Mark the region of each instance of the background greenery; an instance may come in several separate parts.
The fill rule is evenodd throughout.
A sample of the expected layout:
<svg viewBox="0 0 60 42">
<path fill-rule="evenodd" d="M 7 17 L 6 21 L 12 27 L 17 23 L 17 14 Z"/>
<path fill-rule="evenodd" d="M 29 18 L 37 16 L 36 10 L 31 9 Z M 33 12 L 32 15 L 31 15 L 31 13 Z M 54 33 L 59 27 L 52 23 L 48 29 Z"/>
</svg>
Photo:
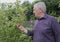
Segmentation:
<svg viewBox="0 0 60 42">
<path fill-rule="evenodd" d="M 26 34 L 20 31 L 16 26 L 17 23 L 20 23 L 21 24 L 24 25 L 25 28 L 27 29 L 31 29 L 33 27 L 33 22 L 35 19 L 34 15 L 33 15 L 33 6 L 36 3 L 40 1 L 41 2 L 41 1 L 44 1 L 46 3 L 46 6 L 47 6 L 47 14 L 54 16 L 57 18 L 58 22 L 60 22 L 60 0 L 36 0 L 33 3 L 30 3 L 29 1 L 25 1 L 25 2 L 23 2 L 21 5 L 19 0 L 16 0 L 16 2 L 15 3 L 0 3 L 0 42 L 33 42 L 32 38 L 27 36 Z M 27 26 L 28 24 L 29 26 Z M 31 24 L 30 23 L 31 23 Z M 30 25 L 29 24 L 30 24 Z"/>
</svg>

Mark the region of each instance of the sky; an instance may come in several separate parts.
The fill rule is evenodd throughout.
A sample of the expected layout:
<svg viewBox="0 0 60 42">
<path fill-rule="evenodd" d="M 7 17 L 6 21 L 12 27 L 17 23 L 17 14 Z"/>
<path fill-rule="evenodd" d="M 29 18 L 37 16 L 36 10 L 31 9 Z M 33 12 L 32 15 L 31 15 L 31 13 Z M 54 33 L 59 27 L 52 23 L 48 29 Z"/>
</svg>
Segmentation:
<svg viewBox="0 0 60 42">
<path fill-rule="evenodd" d="M 0 0 L 0 3 L 11 3 L 9 2 L 13 3 L 17 0 Z M 27 0 L 32 3 L 34 0 Z M 26 0 L 21 0 L 19 1 L 24 2 Z"/>
</svg>

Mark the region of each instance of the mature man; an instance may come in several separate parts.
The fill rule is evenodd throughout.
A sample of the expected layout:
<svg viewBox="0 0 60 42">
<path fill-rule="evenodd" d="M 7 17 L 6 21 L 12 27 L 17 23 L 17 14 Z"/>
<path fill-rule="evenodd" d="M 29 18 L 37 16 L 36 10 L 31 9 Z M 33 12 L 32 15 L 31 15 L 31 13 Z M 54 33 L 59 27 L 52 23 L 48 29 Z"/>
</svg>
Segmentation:
<svg viewBox="0 0 60 42">
<path fill-rule="evenodd" d="M 46 7 L 44 2 L 39 2 L 35 4 L 33 10 L 33 12 L 36 18 L 37 18 L 34 23 L 34 28 L 31 30 L 33 31 L 27 30 L 21 25 L 17 25 L 18 28 L 22 31 L 26 33 L 28 34 L 26 35 L 33 36 L 33 41 L 36 42 L 60 42 L 60 26 L 56 19 L 54 18 L 56 17 L 51 16 L 46 14 Z"/>
</svg>

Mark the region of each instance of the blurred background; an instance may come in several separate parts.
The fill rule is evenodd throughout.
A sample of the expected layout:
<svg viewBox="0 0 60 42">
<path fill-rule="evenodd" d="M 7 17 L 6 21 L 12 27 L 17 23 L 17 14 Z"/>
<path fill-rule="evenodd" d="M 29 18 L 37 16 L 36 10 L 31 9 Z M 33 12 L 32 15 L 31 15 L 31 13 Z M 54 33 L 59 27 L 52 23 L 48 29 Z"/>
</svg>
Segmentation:
<svg viewBox="0 0 60 42">
<path fill-rule="evenodd" d="M 33 12 L 33 5 L 38 2 L 42 2 L 41 1 L 45 2 L 45 3 L 47 7 L 47 14 L 51 15 L 56 17 L 59 23 L 60 23 L 60 0 L 0 0 L 0 42 L 33 42 L 32 37 L 28 37 L 25 33 L 21 32 L 16 26 L 17 22 L 18 23 L 22 24 L 25 28 L 31 30 L 33 28 L 33 24 L 35 19 Z"/>
</svg>

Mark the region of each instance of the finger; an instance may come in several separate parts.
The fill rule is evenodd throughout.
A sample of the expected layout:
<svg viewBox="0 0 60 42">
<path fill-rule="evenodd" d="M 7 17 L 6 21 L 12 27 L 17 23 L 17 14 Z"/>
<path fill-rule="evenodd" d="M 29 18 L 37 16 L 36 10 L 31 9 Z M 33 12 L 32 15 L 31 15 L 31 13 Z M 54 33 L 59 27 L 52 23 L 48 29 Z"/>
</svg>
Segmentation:
<svg viewBox="0 0 60 42">
<path fill-rule="evenodd" d="M 17 24 L 17 27 L 22 26 L 19 24 Z"/>
</svg>

